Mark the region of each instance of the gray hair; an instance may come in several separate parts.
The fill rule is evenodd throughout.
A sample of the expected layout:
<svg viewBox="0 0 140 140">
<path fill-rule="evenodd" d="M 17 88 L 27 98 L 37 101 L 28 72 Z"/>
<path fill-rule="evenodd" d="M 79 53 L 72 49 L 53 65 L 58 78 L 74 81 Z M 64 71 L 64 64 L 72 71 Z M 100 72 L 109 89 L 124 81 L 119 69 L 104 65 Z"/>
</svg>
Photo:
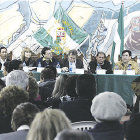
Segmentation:
<svg viewBox="0 0 140 140">
<path fill-rule="evenodd" d="M 6 80 L 6 86 L 13 86 L 11 85 L 15 86 L 14 85 L 22 88 L 26 90 L 29 83 L 29 79 L 28 76 L 24 71 L 20 70 L 15 70 L 11 72 L 7 75 Z"/>
</svg>

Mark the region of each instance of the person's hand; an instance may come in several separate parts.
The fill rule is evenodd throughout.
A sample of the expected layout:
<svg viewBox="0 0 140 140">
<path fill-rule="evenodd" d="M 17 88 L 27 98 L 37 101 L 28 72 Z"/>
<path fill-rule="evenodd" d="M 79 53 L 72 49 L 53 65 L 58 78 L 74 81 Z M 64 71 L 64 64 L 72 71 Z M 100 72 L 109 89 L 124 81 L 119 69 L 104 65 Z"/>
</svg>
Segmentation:
<svg viewBox="0 0 140 140">
<path fill-rule="evenodd" d="M 60 70 L 63 72 L 68 72 L 68 67 L 64 67 Z"/>
</svg>

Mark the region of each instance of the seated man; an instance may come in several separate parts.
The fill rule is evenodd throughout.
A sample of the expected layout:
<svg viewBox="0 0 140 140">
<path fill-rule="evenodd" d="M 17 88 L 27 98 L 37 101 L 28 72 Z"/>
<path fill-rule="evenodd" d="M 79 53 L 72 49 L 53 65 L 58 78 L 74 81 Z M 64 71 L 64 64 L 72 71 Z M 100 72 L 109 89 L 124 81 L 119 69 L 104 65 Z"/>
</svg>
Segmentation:
<svg viewBox="0 0 140 140">
<path fill-rule="evenodd" d="M 97 66 L 101 68 L 102 69 L 108 70 L 105 72 L 107 73 L 109 73 L 107 74 L 112 73 L 112 65 L 110 64 L 111 63 L 106 60 L 106 56 L 104 52 L 98 52 L 95 60 L 91 61 L 89 64 L 90 70 L 92 73 L 96 73 Z"/>
<path fill-rule="evenodd" d="M 34 104 L 27 102 L 26 103 L 22 103 L 17 106 L 14 110 L 12 116 L 11 125 L 12 129 L 16 132 L 4 133 L 6 134 L 0 134 L 0 140 L 20 140 L 18 139 L 22 140 L 26 140 L 26 137 L 30 126 L 37 112 L 38 114 L 39 110 Z"/>
<path fill-rule="evenodd" d="M 7 50 L 4 46 L 0 46 L 0 69 L 3 70 L 4 64 L 6 61 L 10 61 L 7 57 Z"/>
<path fill-rule="evenodd" d="M 37 68 L 39 64 L 41 67 L 46 67 L 51 66 L 56 67 L 56 66 L 58 62 L 58 60 L 53 57 L 52 58 L 52 53 L 50 48 L 46 47 L 44 47 L 41 52 L 42 57 L 37 60 L 36 66 Z"/>
<path fill-rule="evenodd" d="M 131 60 L 131 51 L 129 50 L 124 50 L 122 53 L 122 60 L 117 62 L 114 67 L 114 69 L 125 70 L 125 71 L 129 69 L 134 70 L 135 70 L 135 73 L 138 74 L 139 72 L 138 64 L 134 61 Z"/>
<path fill-rule="evenodd" d="M 117 94 L 113 92 L 104 92 L 95 96 L 95 97 L 92 101 L 91 109 L 90 109 L 92 114 L 94 118 L 97 122 L 97 124 L 92 129 L 88 130 L 92 135 L 94 138 L 94 140 L 123 140 L 124 138 L 124 133 L 122 124 L 120 124 L 120 122 L 121 118 L 125 115 L 127 111 L 127 107 L 125 102 L 120 95 Z"/>
<path fill-rule="evenodd" d="M 56 74 L 52 68 L 46 68 L 42 70 L 40 76 L 39 90 L 39 94 L 41 97 L 41 101 L 43 101 L 47 100 L 48 97 L 51 97 L 53 89 L 54 89 L 55 80 L 56 78 Z"/>
<path fill-rule="evenodd" d="M 83 68 L 83 62 L 79 59 L 76 58 L 77 52 L 77 51 L 73 49 L 74 50 L 70 50 L 68 54 L 68 58 L 67 59 L 63 59 L 62 62 L 61 66 L 62 70 L 62 71 L 67 72 L 65 71 L 69 71 L 69 67 L 70 63 L 75 63 L 76 68 L 80 68 L 79 69 Z"/>
</svg>

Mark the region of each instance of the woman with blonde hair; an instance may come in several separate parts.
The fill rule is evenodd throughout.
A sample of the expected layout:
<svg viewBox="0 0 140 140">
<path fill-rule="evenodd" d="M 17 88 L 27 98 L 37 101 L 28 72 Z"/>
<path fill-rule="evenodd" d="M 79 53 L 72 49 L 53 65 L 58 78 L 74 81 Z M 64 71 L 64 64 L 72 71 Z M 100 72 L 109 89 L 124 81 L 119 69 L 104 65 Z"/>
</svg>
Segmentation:
<svg viewBox="0 0 140 140">
<path fill-rule="evenodd" d="M 62 111 L 57 109 L 46 109 L 42 112 L 38 113 L 33 121 L 27 137 L 27 140 L 54 140 L 54 139 L 59 132 L 65 129 L 71 129 L 71 123 L 70 121 Z"/>
<path fill-rule="evenodd" d="M 30 66 L 31 67 L 35 66 L 35 61 L 32 60 L 31 55 L 32 57 L 32 53 L 31 49 L 26 47 L 26 48 L 23 49 L 21 53 L 21 61 L 27 65 L 25 66 Z"/>
</svg>

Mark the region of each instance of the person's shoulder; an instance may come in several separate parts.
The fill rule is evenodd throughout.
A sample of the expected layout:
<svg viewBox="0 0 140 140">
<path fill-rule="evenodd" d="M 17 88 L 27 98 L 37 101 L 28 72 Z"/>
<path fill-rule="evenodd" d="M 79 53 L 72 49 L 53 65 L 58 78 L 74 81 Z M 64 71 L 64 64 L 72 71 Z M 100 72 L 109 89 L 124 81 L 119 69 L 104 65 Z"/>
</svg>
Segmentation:
<svg viewBox="0 0 140 140">
<path fill-rule="evenodd" d="M 22 138 L 20 139 L 25 139 L 23 137 L 27 138 L 26 137 L 26 136 L 28 132 L 28 130 L 19 130 L 21 131 L 17 131 L 8 133 L 0 134 L 0 140 L 4 140 L 2 139 L 7 140 L 18 140 L 21 136 Z"/>
</svg>

